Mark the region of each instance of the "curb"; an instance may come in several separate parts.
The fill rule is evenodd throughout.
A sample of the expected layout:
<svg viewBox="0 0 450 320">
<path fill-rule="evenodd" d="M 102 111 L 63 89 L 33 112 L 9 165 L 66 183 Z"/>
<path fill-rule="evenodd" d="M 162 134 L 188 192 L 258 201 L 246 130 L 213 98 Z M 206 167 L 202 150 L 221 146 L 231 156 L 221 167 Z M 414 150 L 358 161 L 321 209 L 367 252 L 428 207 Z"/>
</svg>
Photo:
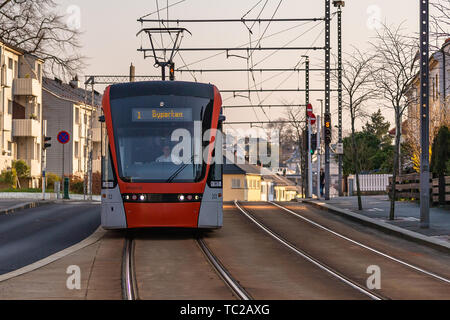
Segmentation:
<svg viewBox="0 0 450 320">
<path fill-rule="evenodd" d="M 93 234 L 78 243 L 71 246 L 45 258 L 23 267 L 17 270 L 1 275 L 0 276 L 0 282 L 3 282 L 19 276 L 23 275 L 41 268 L 65 257 L 78 251 L 99 241 L 107 232 L 100 226 Z"/>
<path fill-rule="evenodd" d="M 405 229 L 361 215 L 347 209 L 342 209 L 325 203 L 308 200 L 302 200 L 303 203 L 310 205 L 322 210 L 334 213 L 338 215 L 379 230 L 388 234 L 398 236 L 405 239 L 413 241 L 420 244 L 425 245 L 446 253 L 450 253 L 450 244 L 442 240 L 434 239 L 416 232 Z"/>
<path fill-rule="evenodd" d="M 4 209 L 0 210 L 0 215 L 8 215 L 22 210 L 39 207 L 40 206 L 50 204 L 55 202 L 53 201 L 37 201 L 33 202 L 30 202 L 24 203 L 17 205 Z"/>
</svg>

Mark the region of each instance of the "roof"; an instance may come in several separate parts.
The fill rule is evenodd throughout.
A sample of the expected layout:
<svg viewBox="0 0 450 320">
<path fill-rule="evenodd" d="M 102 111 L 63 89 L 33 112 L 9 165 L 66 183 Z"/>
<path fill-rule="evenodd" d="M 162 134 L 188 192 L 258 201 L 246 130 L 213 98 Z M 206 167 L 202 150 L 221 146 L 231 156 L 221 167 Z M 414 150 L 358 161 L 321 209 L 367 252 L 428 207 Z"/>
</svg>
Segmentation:
<svg viewBox="0 0 450 320">
<path fill-rule="evenodd" d="M 143 81 L 141 82 L 132 82 L 112 85 L 110 88 L 110 95 L 111 99 L 117 99 L 132 96 L 166 95 L 189 96 L 202 97 L 212 99 L 214 98 L 214 86 L 210 84 L 192 82 L 176 81 Z"/>
<path fill-rule="evenodd" d="M 250 163 L 240 164 L 230 164 L 224 156 L 223 174 L 248 174 L 261 175 L 261 168 L 255 165 L 249 164 Z"/>
<path fill-rule="evenodd" d="M 78 87 L 74 87 L 61 81 L 57 79 L 52 79 L 43 77 L 43 89 L 47 91 L 61 99 L 81 104 L 85 104 L 85 99 L 87 98 L 86 104 L 91 106 L 92 102 L 92 91 L 87 91 L 84 89 Z M 95 95 L 95 106 L 100 107 L 102 103 L 102 96 L 98 92 L 94 91 Z"/>
<path fill-rule="evenodd" d="M 266 168 L 262 168 L 261 172 L 263 177 L 263 180 L 268 181 L 272 181 L 278 186 L 291 186 L 295 187 L 297 185 L 292 181 L 287 178 L 287 177 L 276 174 Z"/>
</svg>

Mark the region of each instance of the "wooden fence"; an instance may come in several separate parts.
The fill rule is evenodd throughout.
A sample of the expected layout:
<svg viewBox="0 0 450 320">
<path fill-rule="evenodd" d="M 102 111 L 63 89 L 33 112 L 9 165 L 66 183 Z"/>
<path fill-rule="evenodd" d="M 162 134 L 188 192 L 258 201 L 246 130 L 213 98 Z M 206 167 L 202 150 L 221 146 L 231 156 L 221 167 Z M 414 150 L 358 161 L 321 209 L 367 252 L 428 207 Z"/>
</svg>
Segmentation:
<svg viewBox="0 0 450 320">
<path fill-rule="evenodd" d="M 396 199 L 420 200 L 420 175 L 416 173 L 399 176 L 396 179 Z M 437 204 L 439 199 L 439 178 L 430 179 L 430 202 Z M 447 204 L 450 202 L 450 175 L 444 178 L 446 183 L 445 190 L 446 194 L 445 197 Z M 386 190 L 390 196 L 393 177 L 389 177 L 389 184 L 386 189 Z"/>
</svg>

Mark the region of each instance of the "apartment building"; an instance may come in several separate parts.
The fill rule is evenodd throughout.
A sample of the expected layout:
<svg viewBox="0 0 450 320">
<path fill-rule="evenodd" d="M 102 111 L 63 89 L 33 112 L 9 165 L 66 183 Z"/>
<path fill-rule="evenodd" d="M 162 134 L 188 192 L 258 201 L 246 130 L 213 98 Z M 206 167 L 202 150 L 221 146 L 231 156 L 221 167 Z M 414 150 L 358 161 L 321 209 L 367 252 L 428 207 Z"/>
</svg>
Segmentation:
<svg viewBox="0 0 450 320">
<path fill-rule="evenodd" d="M 430 58 L 429 62 L 430 96 L 430 135 L 433 136 L 442 124 L 450 125 L 450 37 L 445 42 L 440 50 L 436 51 Z M 420 79 L 418 74 L 411 83 L 408 95 L 411 103 L 408 109 L 407 118 L 405 122 L 406 128 L 406 132 L 409 132 L 409 139 L 413 139 L 420 146 L 420 130 L 416 130 L 420 127 Z"/>
<path fill-rule="evenodd" d="M 87 91 L 80 87 L 80 82 L 75 78 L 69 83 L 65 83 L 58 79 L 43 78 L 43 109 L 44 119 L 47 120 L 47 129 L 46 136 L 52 138 L 52 146 L 46 150 L 46 164 L 47 172 L 51 172 L 59 175 L 76 175 L 81 177 L 87 172 L 88 168 L 89 149 L 88 147 L 89 131 L 91 123 L 91 117 L 93 128 L 92 132 L 93 150 L 93 172 L 101 172 L 101 144 L 100 123 L 97 121 L 101 111 L 101 102 L 102 96 L 98 93 L 94 91 L 94 103 L 92 103 L 92 91 Z M 65 131 L 69 133 L 70 137 L 70 142 L 64 145 L 57 142 L 57 136 L 60 131 Z"/>
<path fill-rule="evenodd" d="M 0 90 L 0 171 L 10 168 L 13 160 L 22 159 L 30 166 L 31 179 L 29 187 L 36 187 L 39 183 L 39 178 L 41 174 L 42 113 L 42 80 L 43 60 L 31 55 L 20 49 L 0 42 L 1 85 Z"/>
</svg>

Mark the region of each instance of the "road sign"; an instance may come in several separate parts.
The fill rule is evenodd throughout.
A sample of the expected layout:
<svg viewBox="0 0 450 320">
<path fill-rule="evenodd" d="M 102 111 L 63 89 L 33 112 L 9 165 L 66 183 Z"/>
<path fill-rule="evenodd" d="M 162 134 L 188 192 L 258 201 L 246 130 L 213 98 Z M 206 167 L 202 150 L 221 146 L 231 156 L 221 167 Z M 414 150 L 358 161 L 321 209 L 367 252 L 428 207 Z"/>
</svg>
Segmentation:
<svg viewBox="0 0 450 320">
<path fill-rule="evenodd" d="M 58 142 L 60 142 L 62 144 L 66 144 L 70 141 L 70 137 L 69 133 L 65 131 L 61 131 L 60 133 L 59 131 L 57 138 Z"/>
<path fill-rule="evenodd" d="M 312 112 L 310 116 L 309 115 L 310 119 L 311 125 L 314 125 L 316 122 L 316 117 Z"/>
<path fill-rule="evenodd" d="M 309 117 L 311 117 L 313 110 L 313 108 L 311 104 L 308 104 L 307 107 L 307 113 Z"/>
</svg>

